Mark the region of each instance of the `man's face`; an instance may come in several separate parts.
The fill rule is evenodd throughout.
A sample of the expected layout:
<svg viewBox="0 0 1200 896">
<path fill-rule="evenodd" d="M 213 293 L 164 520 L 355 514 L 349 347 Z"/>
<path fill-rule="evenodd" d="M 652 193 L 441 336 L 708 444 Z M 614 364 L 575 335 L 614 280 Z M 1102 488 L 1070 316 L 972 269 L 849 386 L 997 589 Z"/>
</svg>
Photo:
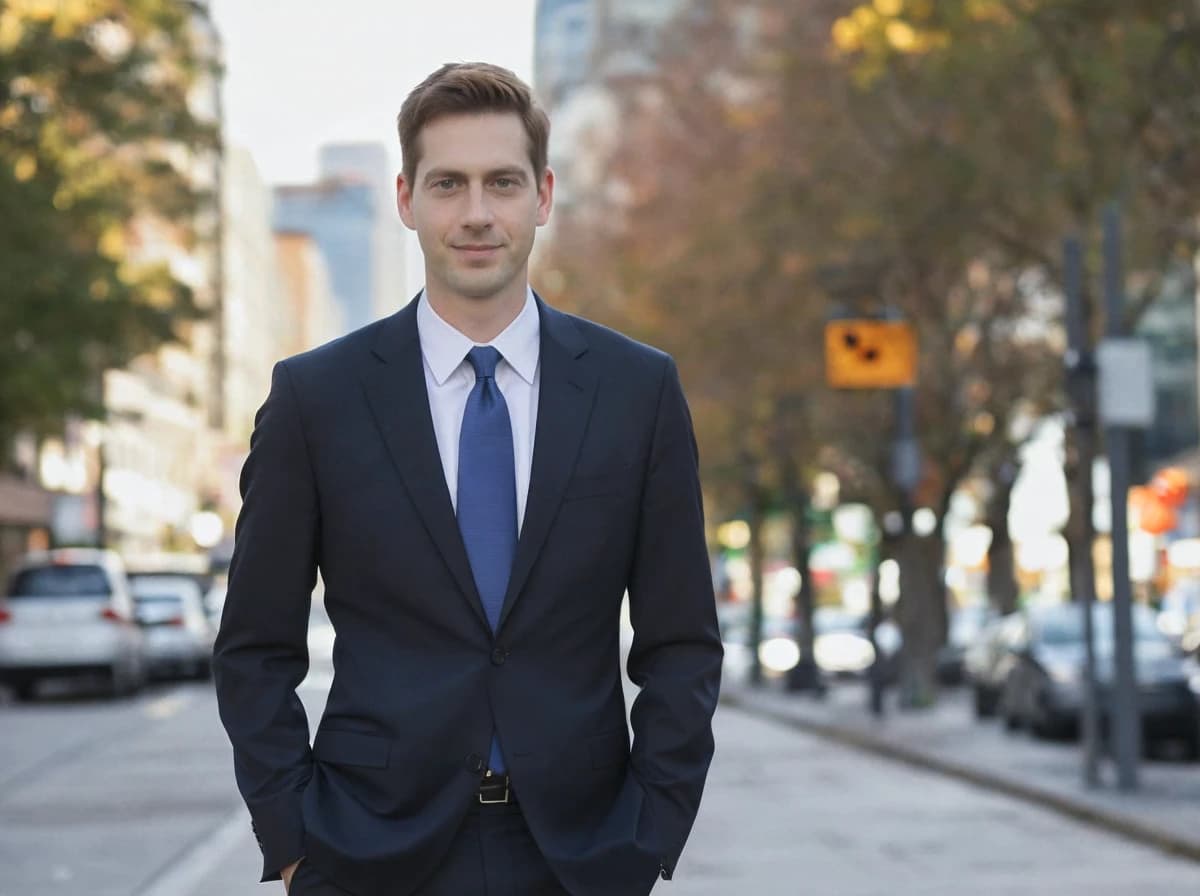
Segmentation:
<svg viewBox="0 0 1200 896">
<path fill-rule="evenodd" d="M 506 112 L 445 116 L 428 123 L 419 134 L 421 156 L 411 185 L 402 173 L 398 179 L 398 207 L 404 224 L 417 232 L 425 259 L 427 287 L 463 298 L 487 300 L 508 290 L 523 292 L 527 278 L 527 264 L 536 228 L 547 222 L 552 203 L 553 175 L 548 169 L 540 179 L 533 172 L 525 130 L 518 116 Z"/>
</svg>

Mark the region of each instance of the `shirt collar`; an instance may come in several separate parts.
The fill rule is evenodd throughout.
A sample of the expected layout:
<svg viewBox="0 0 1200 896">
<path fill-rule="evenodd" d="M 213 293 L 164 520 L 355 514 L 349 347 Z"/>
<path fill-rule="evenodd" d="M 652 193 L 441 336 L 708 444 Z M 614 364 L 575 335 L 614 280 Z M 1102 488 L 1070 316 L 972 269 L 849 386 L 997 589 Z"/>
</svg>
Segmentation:
<svg viewBox="0 0 1200 896">
<path fill-rule="evenodd" d="M 417 316 L 418 334 L 422 352 L 437 385 L 441 387 L 462 363 L 475 343 L 436 313 L 422 291 L 418 301 Z M 489 343 L 499 351 L 504 359 L 523 380 L 533 385 L 540 353 L 540 320 L 532 289 L 527 287 L 527 298 L 522 310 L 509 326 Z"/>
</svg>

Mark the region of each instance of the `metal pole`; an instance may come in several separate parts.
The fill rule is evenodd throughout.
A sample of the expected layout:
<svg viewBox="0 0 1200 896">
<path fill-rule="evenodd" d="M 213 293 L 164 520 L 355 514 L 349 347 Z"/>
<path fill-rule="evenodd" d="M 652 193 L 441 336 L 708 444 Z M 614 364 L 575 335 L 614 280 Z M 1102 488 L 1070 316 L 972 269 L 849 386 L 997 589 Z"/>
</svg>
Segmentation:
<svg viewBox="0 0 1200 896">
<path fill-rule="evenodd" d="M 914 511 L 914 492 L 920 481 L 921 471 L 920 447 L 916 437 L 915 395 L 913 387 L 902 387 L 894 390 L 896 423 L 896 435 L 893 460 L 893 479 L 899 490 L 899 510 L 901 524 L 893 542 L 895 558 L 901 563 L 902 582 L 906 574 L 903 565 L 911 559 L 911 554 L 905 552 L 905 543 L 912 533 L 912 519 Z M 914 701 L 913 686 L 914 676 L 910 674 L 911 660 L 906 644 L 899 656 L 901 667 L 899 682 L 901 706 L 908 706 Z M 900 615 L 902 620 L 911 619 L 912 595 L 906 597 L 901 593 Z M 871 640 L 876 646 L 876 663 L 882 675 L 883 662 L 876 637 Z"/>
<path fill-rule="evenodd" d="M 1119 790 L 1137 790 L 1141 736 L 1137 694 L 1132 617 L 1132 589 L 1129 569 L 1127 507 L 1130 473 L 1129 430 L 1120 426 L 1108 426 L 1105 432 L 1111 476 L 1113 612 L 1114 674 L 1111 721 Z M 1124 336 L 1124 314 L 1120 206 L 1114 201 L 1106 207 L 1103 218 L 1106 333 L 1111 339 Z"/>
<path fill-rule="evenodd" d="M 882 718 L 884 714 L 884 673 L 877 633 L 883 617 L 883 609 L 880 591 L 880 581 L 879 568 L 882 560 L 880 548 L 890 536 L 881 527 L 875 544 L 870 548 L 872 560 L 872 581 L 868 630 L 868 635 L 873 653 L 873 660 L 868 672 L 869 698 L 869 710 L 874 717 Z"/>
<path fill-rule="evenodd" d="M 1068 388 L 1072 403 L 1077 442 L 1081 446 L 1095 438 L 1094 396 L 1095 388 L 1095 367 L 1089 343 L 1082 293 L 1083 271 L 1083 251 L 1080 239 L 1074 235 L 1064 241 L 1064 284 L 1068 343 L 1067 364 Z M 1081 731 L 1084 760 L 1083 772 L 1085 785 L 1090 788 L 1099 787 L 1099 731 L 1096 692 L 1095 653 L 1092 609 L 1095 596 L 1095 579 L 1091 552 L 1089 544 L 1082 557 L 1071 559 L 1077 566 L 1075 580 L 1080 592 L 1074 596 L 1082 614 L 1085 647 L 1082 691 Z M 1080 471 L 1079 475 L 1091 476 L 1091 469 Z M 1092 452 L 1081 452 L 1090 457 Z M 1090 507 L 1083 512 L 1091 513 Z"/>
</svg>

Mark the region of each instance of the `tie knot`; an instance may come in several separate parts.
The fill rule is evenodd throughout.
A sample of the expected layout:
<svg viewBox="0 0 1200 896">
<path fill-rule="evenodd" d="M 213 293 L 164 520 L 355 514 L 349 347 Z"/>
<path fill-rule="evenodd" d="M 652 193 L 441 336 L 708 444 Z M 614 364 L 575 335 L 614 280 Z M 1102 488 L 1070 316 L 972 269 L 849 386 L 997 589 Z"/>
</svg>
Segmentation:
<svg viewBox="0 0 1200 896">
<path fill-rule="evenodd" d="M 477 379 L 494 378 L 496 368 L 503 355 L 493 346 L 476 346 L 469 351 L 467 357 L 475 371 Z"/>
</svg>

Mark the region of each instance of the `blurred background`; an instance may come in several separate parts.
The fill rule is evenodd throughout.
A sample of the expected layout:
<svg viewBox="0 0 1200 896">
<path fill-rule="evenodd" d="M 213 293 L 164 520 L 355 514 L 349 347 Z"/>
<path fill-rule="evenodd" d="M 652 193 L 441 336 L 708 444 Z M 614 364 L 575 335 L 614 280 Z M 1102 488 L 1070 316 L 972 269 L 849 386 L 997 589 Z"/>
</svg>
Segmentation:
<svg viewBox="0 0 1200 896">
<path fill-rule="evenodd" d="M 686 893 L 947 892 L 1114 892 L 1157 882 L 1176 893 L 1200 859 L 1200 391 L 1197 357 L 1200 224 L 1200 9 L 1190 0 L 451 0 L 435 5 L 297 0 L 283 7 L 240 0 L 0 0 L 0 581 L 0 862 L 0 894 L 62 893 L 85 877 L 99 894 L 237 893 L 253 887 L 255 855 L 206 677 L 239 503 L 237 479 L 274 362 L 394 312 L 422 286 L 421 254 L 395 213 L 396 114 L 407 91 L 443 61 L 488 59 L 529 80 L 551 117 L 557 206 L 535 249 L 532 283 L 550 303 L 623 330 L 677 358 L 697 431 L 727 667 L 712 788 L 674 888 Z M 306 702 L 319 713 L 334 640 L 317 591 Z"/>
</svg>

